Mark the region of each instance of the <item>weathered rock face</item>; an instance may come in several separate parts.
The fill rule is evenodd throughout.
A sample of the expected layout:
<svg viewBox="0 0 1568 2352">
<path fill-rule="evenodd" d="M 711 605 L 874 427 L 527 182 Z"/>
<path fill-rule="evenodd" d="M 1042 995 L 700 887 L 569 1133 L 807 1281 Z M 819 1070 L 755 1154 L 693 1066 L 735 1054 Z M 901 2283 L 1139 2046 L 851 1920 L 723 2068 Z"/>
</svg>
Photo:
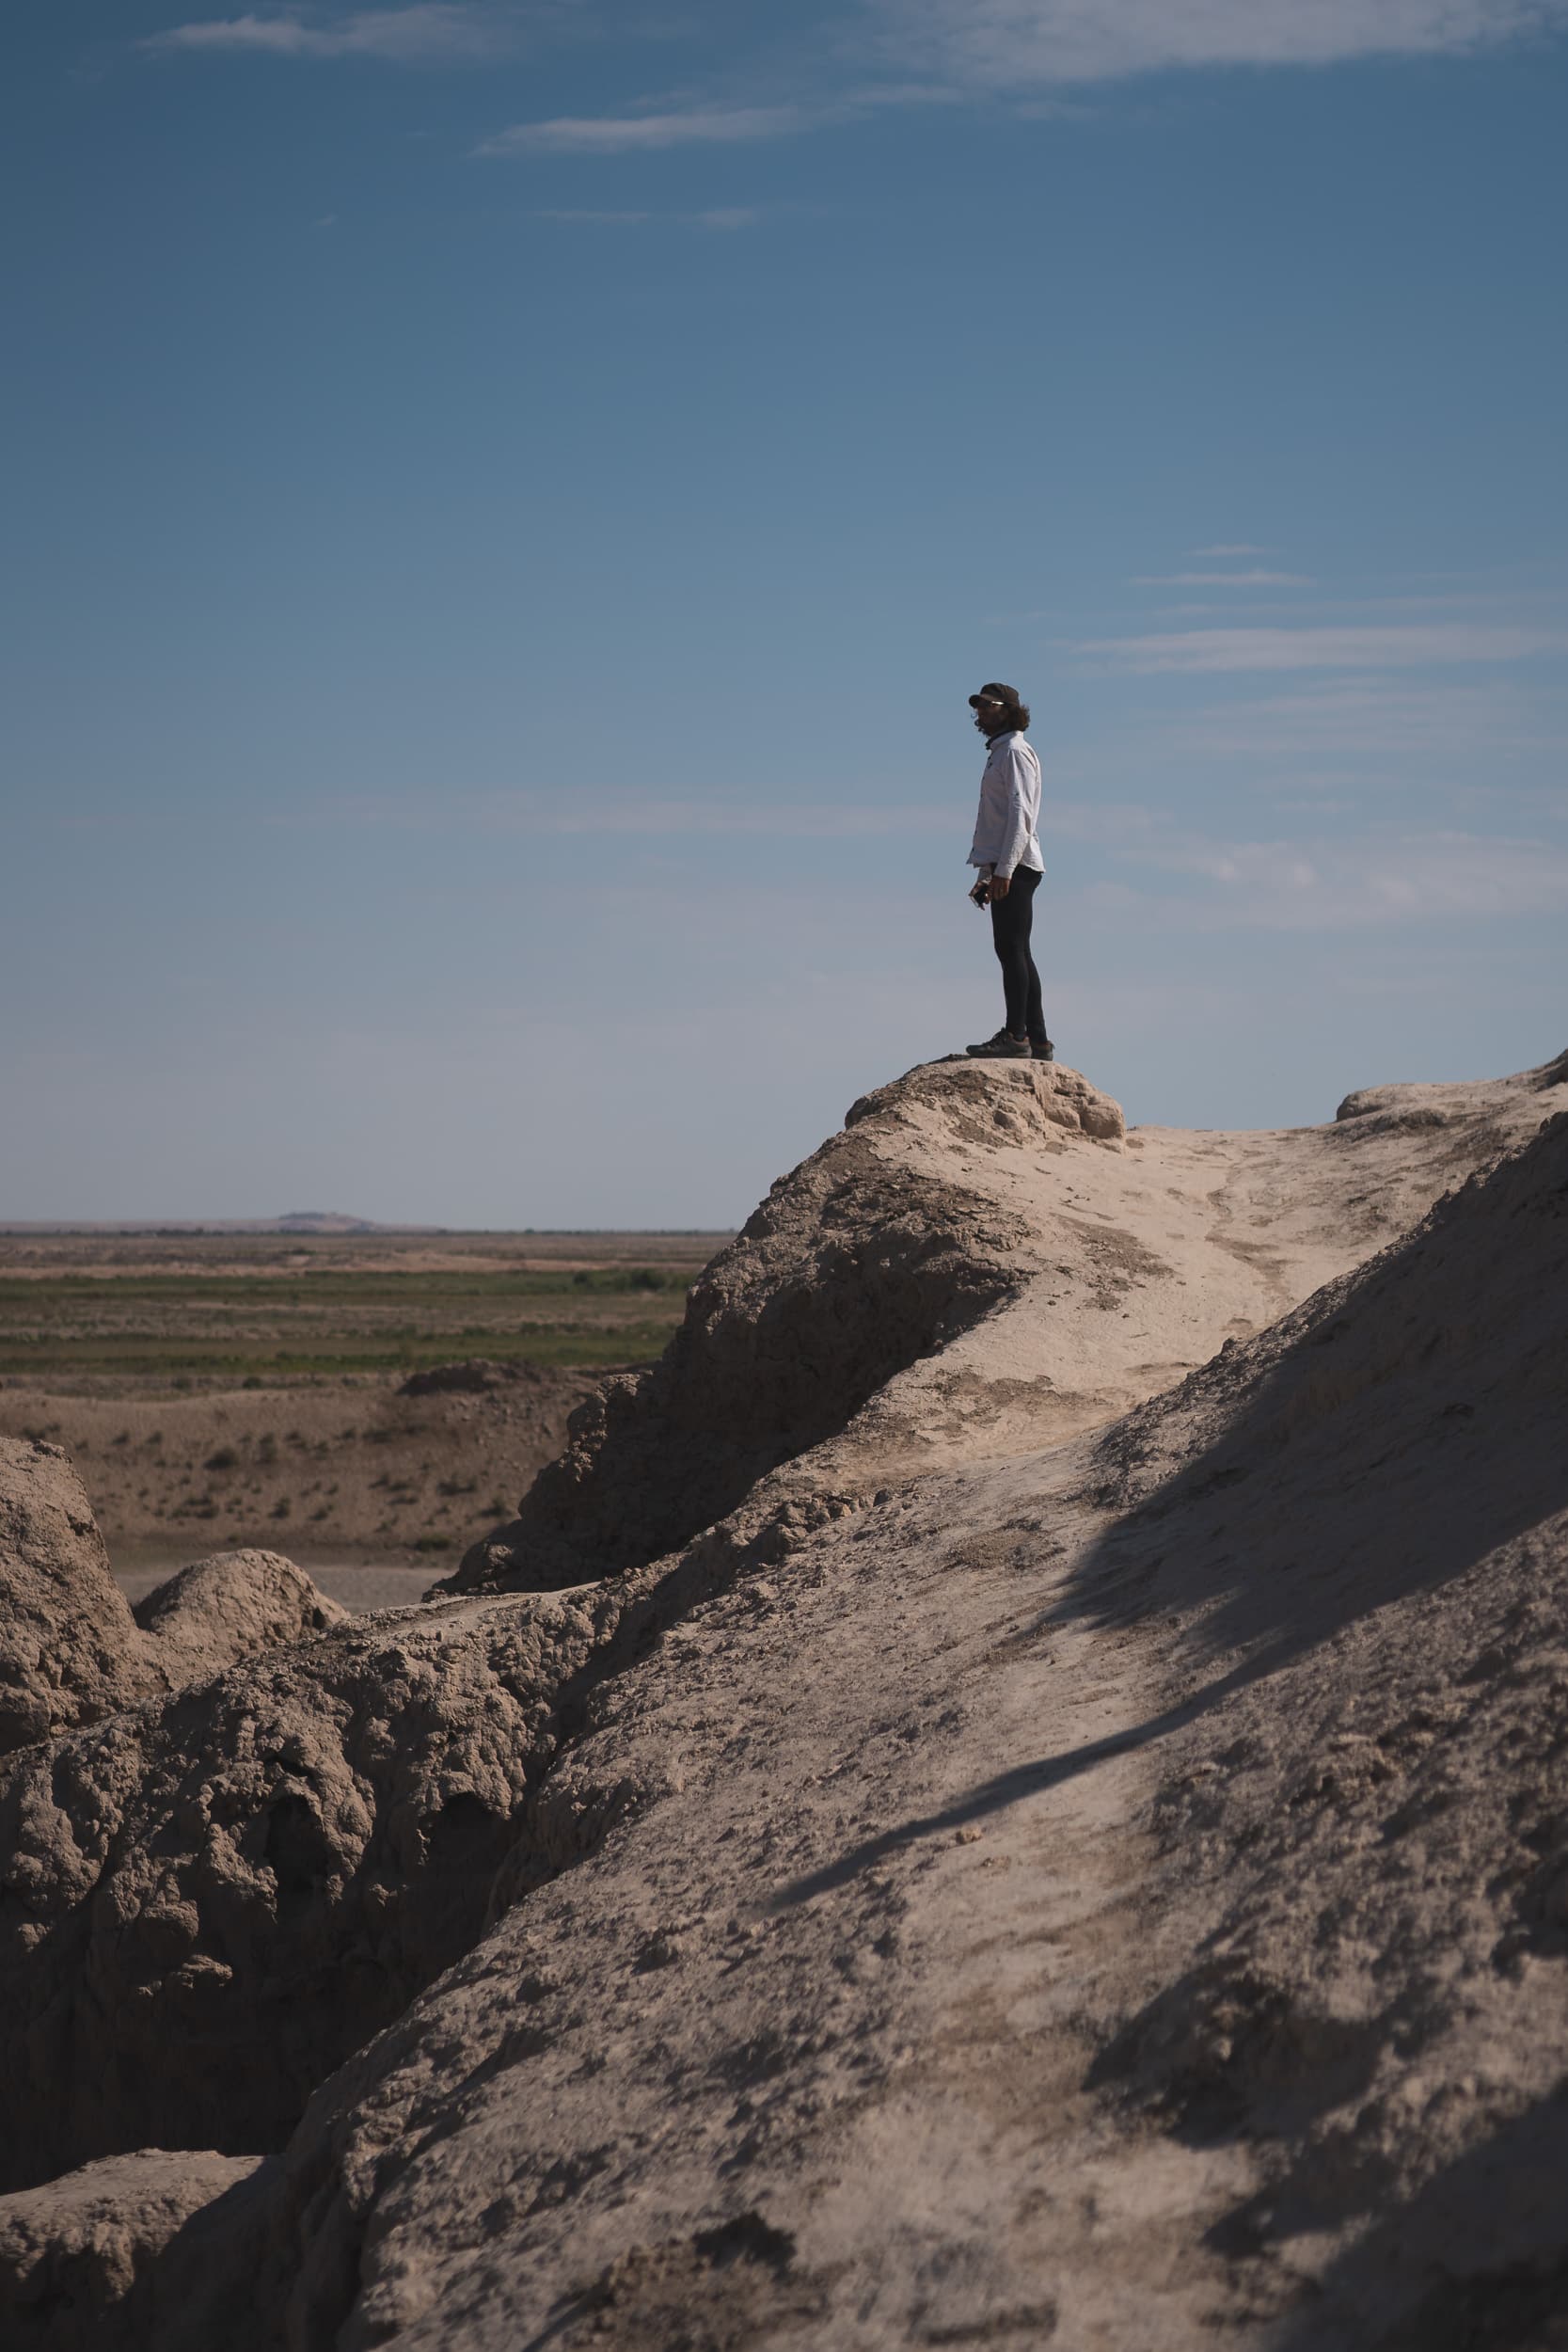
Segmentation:
<svg viewBox="0 0 1568 2352">
<path fill-rule="evenodd" d="M 528 1794 L 557 1749 L 561 1697 L 615 1620 L 615 1611 L 556 1598 L 475 1603 L 357 1622 L 302 1646 L 270 1652 L 210 1683 L 14 1757 L 0 1772 L 0 2051 L 10 2127 L 0 2153 L 0 2185 L 24 2186 L 95 2155 L 154 2143 L 246 2153 L 280 2145 L 315 2084 L 475 1939 L 497 1867 L 520 1837 Z"/>
<path fill-rule="evenodd" d="M 515 1521 L 471 1551 L 436 1591 L 548 1588 L 637 1565 L 672 1549 L 731 1511 L 763 1474 L 835 1433 L 900 1370 L 958 1336 L 1020 1286 L 1022 1225 L 983 1196 L 905 1165 L 900 1128 L 912 1100 L 933 1099 L 959 1141 L 998 1139 L 996 1093 L 974 1066 L 933 1065 L 855 1104 L 843 1132 L 775 1185 L 735 1241 L 713 1261 L 691 1295 L 683 1325 L 658 1366 L 609 1383 L 572 1415 L 568 1450 L 539 1475 Z M 1044 1065 L 1024 1067 L 1002 1111 L 1011 1136 L 1069 1135 L 1113 1143 L 1125 1133 L 1120 1108 L 1076 1073 Z"/>
<path fill-rule="evenodd" d="M 921 1113 L 932 1109 L 959 1142 L 993 1147 L 999 1140 L 1050 1143 L 1066 1135 L 1116 1145 L 1125 1139 L 1126 1124 L 1121 1105 L 1067 1065 L 1032 1063 L 1005 1065 L 1006 1098 L 998 1100 L 996 1067 L 956 1056 L 947 1060 L 921 1066 L 908 1075 L 858 1099 L 846 1116 L 847 1130 L 870 1122 L 874 1130 L 888 1137 Z M 793 1182 L 788 1177 L 774 1187 L 775 1194 Z"/>
<path fill-rule="evenodd" d="M 8 2352 L 130 2352 L 151 2338 L 159 2323 L 152 2267 L 186 2222 L 253 2174 L 260 2160 L 150 2150 L 105 2162 L 50 2184 L 47 2189 L 0 2199 L 0 2338 Z"/>
<path fill-rule="evenodd" d="M 144 1597 L 133 1611 L 136 1624 L 156 1642 L 158 1661 L 175 1681 L 193 1681 L 214 1675 L 230 1663 L 270 1648 L 308 1639 L 348 1620 L 350 1613 L 320 1591 L 309 1575 L 281 1555 L 254 1549 L 214 1555 L 185 1567 Z"/>
<path fill-rule="evenodd" d="M 1463 1126 L 1489 1114 L 1506 1120 L 1521 1093 L 1540 1095 L 1568 1085 L 1568 1052 L 1543 1065 L 1494 1081 L 1395 1083 L 1357 1089 L 1343 1098 L 1336 1112 L 1337 1122 L 1373 1120 L 1386 1132 L 1401 1128 Z"/>
<path fill-rule="evenodd" d="M 197 1563 L 138 1605 L 143 1688 L 193 1683 L 241 1655 L 253 1663 L 17 1765 L 0 1783 L 0 2040 L 37 2120 L 18 2180 L 150 2140 L 247 2152 L 279 2145 L 311 2087 L 476 1935 L 502 1857 L 507 1900 L 595 1828 L 530 1814 L 531 1790 L 556 1753 L 560 1709 L 584 1674 L 598 1673 L 634 1589 L 577 1602 L 444 1610 L 437 1617 L 331 1631 L 335 1612 L 290 1563 L 258 1553 Z M 897 1165 L 898 1089 L 856 1106 L 852 1127 L 775 1190 L 695 1295 L 685 1330 L 655 1374 L 613 1383 L 579 1417 L 574 1447 L 535 1491 L 529 1565 L 508 1581 L 543 1585 L 649 1560 L 718 1518 L 769 1469 L 834 1429 L 896 1369 L 981 1316 L 1015 1279 L 1016 1233 L 987 1201 Z M 1048 1073 L 1029 1097 L 1041 1128 L 1119 1134 L 1119 1112 L 1073 1073 Z M 762 1512 L 775 1550 L 837 1509 L 779 1496 Z M 750 1529 L 694 1573 L 728 1574 Z M 966 1071 L 943 1081 L 964 1117 Z M 172 2048 L 201 2053 L 188 2067 L 159 2060 Z M 275 1645 L 323 1634 L 308 1651 Z"/>
<path fill-rule="evenodd" d="M 623 1772 L 644 1741 L 677 1739 L 684 1767 L 656 1811 L 625 1823 L 586 1867 L 541 1887 L 318 2097 L 254 2205 L 236 2215 L 223 2333 L 246 2352 L 289 2344 L 476 2352 L 526 2342 L 645 2348 L 800 2339 L 889 2352 L 912 2343 L 1109 2343 L 1151 2352 L 1232 2342 L 1319 2352 L 1550 2341 L 1513 2323 L 1560 2312 L 1568 2012 L 1568 1459 L 1560 1445 L 1568 1263 L 1568 1120 L 1449 1202 L 1412 1240 L 1093 1443 L 931 1486 L 821 1529 L 781 1575 L 736 1588 L 620 1679 L 550 1781 L 563 1807 Z M 157 2351 L 201 2352 L 209 2312 Z"/>
<path fill-rule="evenodd" d="M 114 1583 L 104 1548 L 83 1488 L 60 1448 L 22 1439 L 0 1438 L 0 1753 L 100 1719 L 160 1686 L 127 1603 Z"/>
<path fill-rule="evenodd" d="M 1189 1138 L 1176 1154 L 1085 1129 L 1093 1089 L 955 1068 L 886 1089 L 763 1207 L 674 1352 L 532 1518 L 544 1551 L 479 1570 L 536 1576 L 637 1556 L 639 1479 L 664 1528 L 705 1528 L 685 1549 L 591 1592 L 475 1597 L 349 1627 L 0 1764 L 0 2058 L 41 2170 L 148 2139 L 270 2149 L 328 2066 L 286 2152 L 101 2290 L 150 2352 L 368 2352 L 749 2343 L 1111 2343 L 1140 2352 L 1234 2342 L 1332 2352 L 1422 2344 L 1433 2275 L 1450 2257 L 1497 2343 L 1505 2291 L 1559 2274 L 1568 2046 L 1568 1506 L 1562 1302 L 1568 1292 L 1568 1120 L 1440 1207 L 1419 1231 L 1214 1360 L 1093 1438 L 842 1494 L 843 1408 L 905 1350 L 1003 1341 L 1022 1258 L 998 1203 L 1055 1169 L 1051 1217 L 1078 1216 L 1091 1271 L 1116 1213 L 1119 1256 L 1086 1313 L 1128 1331 L 1153 1266 L 1129 1259 L 1183 1155 L 1196 1169 L 1181 1199 L 1227 1207 L 1226 1152 L 1253 1163 L 1254 1220 L 1221 1216 L 1217 1262 L 1256 1252 L 1291 1152 L 1311 1160 L 1314 1221 L 1343 1220 L 1379 1179 L 1413 1201 L 1435 1167 L 1492 1166 L 1518 1115 L 1519 1084 L 1440 1133 L 1389 1103 L 1303 1138 Z M 0 2270 L 48 2280 L 51 2247 L 0 2212 Z M 940 1183 L 999 1136 L 1012 1193 Z M 1027 1342 L 1045 1337 L 1070 1268 L 1064 1238 Z M 749 1457 L 766 1471 L 720 1526 L 709 1522 Z M 100 2174 L 93 2229 L 136 2205 Z M 81 2238 L 69 2183 L 60 2260 Z"/>
<path fill-rule="evenodd" d="M 104 1546 L 80 1482 L 60 1448 L 0 1437 L 0 1755 L 55 1737 L 218 1672 L 236 1660 L 275 1645 L 310 1638 L 347 1614 L 302 1571 L 277 1554 L 254 1551 L 218 1554 L 183 1569 L 131 1610 L 113 1580 Z"/>
<path fill-rule="evenodd" d="M 1416 1224 L 1441 1193 L 1520 1143 L 1568 1093 L 1559 1063 L 1496 1082 L 1377 1091 L 1377 1105 L 1329 1126 L 1240 1137 L 1171 1130 L 1126 1131 L 1119 1107 L 1076 1072 L 1053 1065 L 962 1061 L 926 1065 L 854 1104 L 843 1132 L 780 1183 L 693 1292 L 682 1328 L 657 1368 L 610 1382 L 572 1418 L 567 1450 L 537 1477 L 514 1521 L 473 1548 L 440 1591 L 546 1588 L 623 1569 L 671 1549 L 740 1507 L 758 1481 L 803 1459 L 848 1490 L 1061 1441 L 1168 1389 L 1229 1338 L 1250 1335 Z"/>
</svg>

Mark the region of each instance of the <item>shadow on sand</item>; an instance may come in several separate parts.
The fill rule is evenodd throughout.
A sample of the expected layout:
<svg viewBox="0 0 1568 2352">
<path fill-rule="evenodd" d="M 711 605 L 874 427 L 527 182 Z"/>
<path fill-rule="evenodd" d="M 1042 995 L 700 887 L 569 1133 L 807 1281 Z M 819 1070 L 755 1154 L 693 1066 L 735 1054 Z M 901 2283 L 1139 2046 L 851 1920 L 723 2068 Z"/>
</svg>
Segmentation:
<svg viewBox="0 0 1568 2352">
<path fill-rule="evenodd" d="M 897 1823 L 780 1891 L 773 1908 L 785 1910 L 842 1884 L 903 1848 L 974 1821 L 1183 1730 L 1227 1699 L 1395 1602 L 1450 1584 L 1512 1539 L 1568 1506 L 1568 1448 L 1562 1441 L 1568 1378 L 1562 1304 L 1568 1296 L 1568 1115 L 1488 1177 L 1446 1199 L 1416 1232 L 1264 1333 L 1116 1423 L 1093 1448 L 1087 1498 L 1117 1516 L 1072 1572 L 1067 1595 L 1035 1621 L 1037 1633 L 1073 1619 L 1107 1628 L 1176 1615 L 1195 1620 L 1170 1661 L 1179 1687 L 1226 1661 L 1223 1671 L 1142 1722 L 1099 1741 L 1014 1764 L 934 1813 Z"/>
</svg>

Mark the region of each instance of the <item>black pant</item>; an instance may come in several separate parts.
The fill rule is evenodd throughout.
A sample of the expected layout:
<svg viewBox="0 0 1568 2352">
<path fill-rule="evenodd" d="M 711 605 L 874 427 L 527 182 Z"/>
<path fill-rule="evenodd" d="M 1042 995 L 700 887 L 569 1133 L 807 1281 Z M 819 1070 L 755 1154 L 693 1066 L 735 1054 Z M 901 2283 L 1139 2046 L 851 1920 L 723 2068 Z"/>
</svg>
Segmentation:
<svg viewBox="0 0 1568 2352">
<path fill-rule="evenodd" d="M 1013 871 L 1006 898 L 990 901 L 993 945 L 1002 968 L 1005 994 L 1006 1030 L 1015 1037 L 1026 1035 L 1036 1045 L 1048 1042 L 1043 1014 L 1040 982 L 1030 948 L 1034 898 L 1041 877 L 1037 871 L 1021 866 Z"/>
</svg>

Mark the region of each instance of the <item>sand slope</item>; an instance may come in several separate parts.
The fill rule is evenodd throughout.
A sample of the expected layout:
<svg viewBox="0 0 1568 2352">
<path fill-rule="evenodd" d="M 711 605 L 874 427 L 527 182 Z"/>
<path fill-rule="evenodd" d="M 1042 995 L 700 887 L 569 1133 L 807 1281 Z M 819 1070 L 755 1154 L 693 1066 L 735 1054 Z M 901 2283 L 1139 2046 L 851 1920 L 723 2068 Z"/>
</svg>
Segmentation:
<svg viewBox="0 0 1568 2352">
<path fill-rule="evenodd" d="M 527 1788 L 491 1797 L 514 1841 L 488 1894 L 492 1927 L 319 2090 L 283 2153 L 194 2212 L 114 2157 L 59 2189 L 62 2248 L 85 2211 L 137 2249 L 135 2294 L 86 2286 L 40 2227 L 41 2188 L 0 2203 L 0 2281 L 22 2342 L 100 2342 L 312 2347 L 994 2344 L 1338 2345 L 1542 2344 L 1567 2294 L 1560 2203 L 1568 2049 L 1568 1060 L 1495 1086 L 1353 1096 L 1334 1127 L 1276 1136 L 1093 1134 L 1035 1071 L 934 1066 L 884 1091 L 781 1193 L 714 1276 L 662 1388 L 667 1454 L 698 1474 L 653 1484 L 677 1549 L 641 1560 L 632 1498 L 658 1457 L 658 1386 L 602 1420 L 477 1581 L 619 1568 L 582 1591 L 437 1603 L 417 1645 L 444 1714 L 440 1629 L 534 1644 L 564 1609 L 573 1629 L 557 1684 L 530 1701 L 548 1750 Z M 161 1760 L 131 1791 L 144 1850 L 168 1851 L 184 1758 L 217 1735 L 222 1686 L 108 1727 Z M 788 1310 L 825 1365 L 896 1360 L 756 1407 L 736 1370 Z M 268 1668 L 292 1696 L 375 1673 L 372 1619 Z M 368 1771 L 328 1708 L 314 1736 L 339 1751 L 362 1804 Z M 148 2145 L 182 2106 L 168 2083 L 144 2096 Z M 946 1314 L 918 1230 L 938 1197 Z M 256 1774 L 232 1834 L 271 1819 Z M 50 1753 L 30 1749 L 5 1768 L 14 1792 Z M 923 1301 L 887 1341 L 888 1293 Z M 415 1621 L 401 1612 L 384 1646 L 406 1660 Z"/>
<path fill-rule="evenodd" d="M 1178 1379 L 1226 1342 L 1248 1335 L 1417 1222 L 1439 1194 L 1522 1141 L 1568 1093 L 1568 1061 L 1496 1083 L 1385 1089 L 1349 1097 L 1329 1127 L 1239 1135 L 1125 1127 L 1119 1107 L 1077 1073 L 1059 1066 L 958 1061 L 925 1066 L 852 1105 L 844 1129 L 778 1184 L 694 1289 L 683 1327 L 657 1368 L 610 1383 L 572 1416 L 568 1448 L 534 1483 L 517 1521 L 474 1548 L 437 1590 L 547 1588 L 647 1562 L 735 1509 L 770 1470 L 809 1454 L 808 1486 L 857 1484 L 1034 1448 L 1095 1425 Z"/>
</svg>

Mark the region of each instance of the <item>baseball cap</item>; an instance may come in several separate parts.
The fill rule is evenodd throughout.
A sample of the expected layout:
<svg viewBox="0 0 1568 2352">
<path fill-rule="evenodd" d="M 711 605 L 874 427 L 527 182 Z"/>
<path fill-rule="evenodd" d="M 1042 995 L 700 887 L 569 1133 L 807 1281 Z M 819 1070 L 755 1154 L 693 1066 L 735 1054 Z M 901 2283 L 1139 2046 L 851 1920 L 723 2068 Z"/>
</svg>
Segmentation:
<svg viewBox="0 0 1568 2352">
<path fill-rule="evenodd" d="M 1014 687 L 995 682 L 988 682 L 976 692 L 967 697 L 971 707 L 976 707 L 983 699 L 1006 706 L 1017 707 L 1021 705 L 1021 696 Z"/>
</svg>

